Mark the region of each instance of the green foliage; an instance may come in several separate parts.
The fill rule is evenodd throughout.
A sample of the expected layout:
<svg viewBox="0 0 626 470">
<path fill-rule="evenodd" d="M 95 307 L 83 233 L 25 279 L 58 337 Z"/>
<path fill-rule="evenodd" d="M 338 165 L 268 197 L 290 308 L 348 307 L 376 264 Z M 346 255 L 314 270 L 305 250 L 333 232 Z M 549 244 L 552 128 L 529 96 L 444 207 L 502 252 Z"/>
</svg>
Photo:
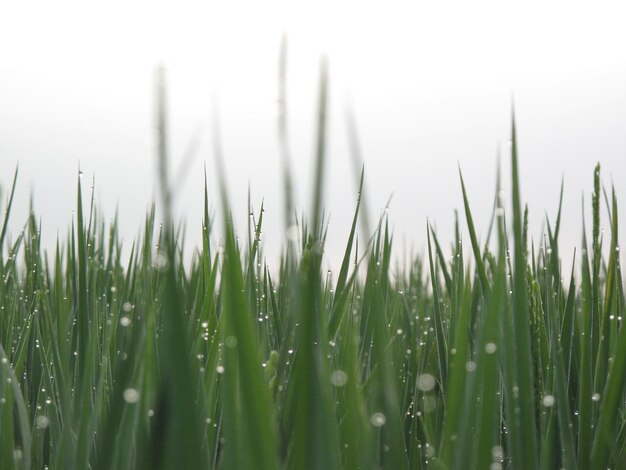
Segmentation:
<svg viewBox="0 0 626 470">
<path fill-rule="evenodd" d="M 425 239 L 428 253 L 392 270 L 393 237 L 383 216 L 370 240 L 360 243 L 356 231 L 361 209 L 363 173 L 337 282 L 321 272 L 326 230 L 322 209 L 325 155 L 326 74 L 323 70 L 320 89 L 317 151 L 311 223 L 286 216 L 289 237 L 277 272 L 269 271 L 262 254 L 263 205 L 257 213 L 251 206 L 247 237 L 237 237 L 225 186 L 220 205 L 226 228 L 217 247 L 212 240 L 208 193 L 205 187 L 201 247 L 185 265 L 180 235 L 166 213 L 166 225 L 157 229 L 154 208 L 147 214 L 142 236 L 124 258 L 116 221 L 108 227 L 93 208 L 84 206 L 80 177 L 75 224 L 50 256 L 40 245 L 40 229 L 33 213 L 15 240 L 7 229 L 18 172 L 5 206 L 0 245 L 0 469 L 138 469 L 147 468 L 286 469 L 555 468 L 623 468 L 626 457 L 626 331 L 623 327 L 624 292 L 619 259 L 618 216 L 615 192 L 604 196 L 610 227 L 610 248 L 604 250 L 600 225 L 602 205 L 600 171 L 595 169 L 590 249 L 583 223 L 581 260 L 564 282 L 559 254 L 560 204 L 554 227 L 548 222 L 543 243 L 535 249 L 528 234 L 527 209 L 522 209 L 515 126 L 512 137 L 512 226 L 509 233 L 497 183 L 494 218 L 482 249 L 470 209 L 468 192 L 461 178 L 461 192 L 471 244 L 471 260 L 466 261 L 459 226 L 448 257 L 430 224 Z M 294 223 L 302 237 L 300 246 L 292 239 Z M 166 162 L 161 161 L 162 185 L 167 185 Z M 169 206 L 169 191 L 164 190 L 163 205 Z"/>
</svg>

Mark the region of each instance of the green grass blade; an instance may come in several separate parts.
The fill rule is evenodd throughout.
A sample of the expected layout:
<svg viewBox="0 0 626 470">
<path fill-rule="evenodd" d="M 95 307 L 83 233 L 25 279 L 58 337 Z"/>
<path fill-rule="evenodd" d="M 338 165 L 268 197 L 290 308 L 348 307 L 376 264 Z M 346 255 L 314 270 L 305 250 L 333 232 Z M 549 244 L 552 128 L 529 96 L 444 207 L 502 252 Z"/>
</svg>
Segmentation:
<svg viewBox="0 0 626 470">
<path fill-rule="evenodd" d="M 514 331 L 519 364 L 518 371 L 518 384 L 519 394 L 514 399 L 519 405 L 520 434 L 517 438 L 522 439 L 522 461 L 513 463 L 520 468 L 537 468 L 537 451 L 538 447 L 534 382 L 530 335 L 530 317 L 527 296 L 526 267 L 527 266 L 523 241 L 521 204 L 516 133 L 515 121 L 513 117 L 511 143 L 512 182 L 513 227 L 514 245 L 514 271 L 513 276 L 514 282 L 513 297 Z"/>
<path fill-rule="evenodd" d="M 490 285 L 486 273 L 481 252 L 480 251 L 473 220 L 470 209 L 465 186 L 460 167 L 459 169 L 459 174 L 463 197 L 466 219 L 475 260 L 483 294 L 486 298 L 490 290 Z"/>
<path fill-rule="evenodd" d="M 0 233 L 0 251 L 4 245 L 4 241 L 7 231 L 9 218 L 14 197 L 17 180 L 18 172 L 19 167 L 16 167 L 11 188 L 9 199 L 6 206 L 5 210 L 4 221 L 3 219 L 2 229 Z"/>
<path fill-rule="evenodd" d="M 606 468 L 611 450 L 612 437 L 616 431 L 615 426 L 620 407 L 623 403 L 622 397 L 626 383 L 626 330 L 622 327 L 619 331 L 614 351 L 611 357 L 613 358 L 606 383 L 601 398 L 598 422 L 595 429 L 591 454 L 591 465 L 595 468 Z M 612 240 L 608 275 L 617 277 L 621 287 L 621 280 L 617 271 L 619 264 L 619 255 L 617 238 L 618 232 L 618 218 L 616 197 L 613 193 L 612 230 Z M 605 313 L 610 304 L 611 293 L 607 292 L 605 299 Z M 623 315 L 624 307 L 622 302 L 616 316 Z M 616 281 L 607 280 L 607 289 Z"/>
</svg>

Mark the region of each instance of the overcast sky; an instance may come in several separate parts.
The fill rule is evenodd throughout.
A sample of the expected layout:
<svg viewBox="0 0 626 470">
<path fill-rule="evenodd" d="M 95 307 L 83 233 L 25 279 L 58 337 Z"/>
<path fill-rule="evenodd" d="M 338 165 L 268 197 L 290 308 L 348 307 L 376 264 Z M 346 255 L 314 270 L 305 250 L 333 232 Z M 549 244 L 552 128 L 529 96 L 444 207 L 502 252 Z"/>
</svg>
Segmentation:
<svg viewBox="0 0 626 470">
<path fill-rule="evenodd" d="M 497 148 L 501 148 L 506 189 L 510 188 L 508 159 L 511 106 L 514 97 L 518 129 L 523 200 L 530 205 L 532 236 L 538 240 L 546 213 L 554 220 L 561 179 L 565 179 L 563 244 L 566 252 L 580 242 L 581 196 L 590 204 L 593 166 L 600 160 L 605 184 L 624 190 L 626 143 L 626 7 L 623 2 L 524 1 L 386 2 L 350 1 L 289 2 L 285 1 L 111 1 L 104 3 L 58 0 L 42 2 L 4 2 L 0 9 L 0 180 L 6 189 L 17 162 L 21 166 L 14 221 L 25 222 L 32 191 L 36 213 L 42 217 L 44 240 L 48 246 L 69 227 L 75 205 L 75 187 L 78 164 L 88 178 L 95 174 L 97 203 L 110 219 L 118 207 L 123 233 L 130 244 L 155 193 L 152 139 L 152 73 L 159 60 L 167 65 L 169 77 L 172 167 L 178 167 L 189 141 L 196 136 L 201 141 L 183 184 L 177 188 L 177 214 L 187 217 L 191 240 L 198 240 L 202 211 L 203 164 L 207 165 L 213 206 L 218 207 L 212 139 L 212 109 L 217 99 L 229 186 L 239 223 L 245 223 L 248 184 L 256 207 L 265 199 L 267 242 L 281 236 L 283 208 L 276 124 L 279 44 L 284 31 L 289 39 L 288 104 L 290 137 L 297 184 L 297 207 L 308 208 L 313 158 L 318 67 L 322 53 L 328 55 L 330 74 L 330 109 L 326 206 L 331 215 L 329 259 L 336 259 L 343 248 L 356 198 L 345 122 L 346 102 L 354 108 L 366 170 L 366 187 L 372 217 L 376 218 L 393 192 L 389 213 L 399 247 L 423 249 L 426 218 L 432 219 L 445 241 L 450 239 L 454 210 L 462 205 L 458 174 L 461 165 L 479 230 L 486 230 L 493 197 Z M 626 207 L 626 199 L 619 193 L 620 206 Z"/>
</svg>

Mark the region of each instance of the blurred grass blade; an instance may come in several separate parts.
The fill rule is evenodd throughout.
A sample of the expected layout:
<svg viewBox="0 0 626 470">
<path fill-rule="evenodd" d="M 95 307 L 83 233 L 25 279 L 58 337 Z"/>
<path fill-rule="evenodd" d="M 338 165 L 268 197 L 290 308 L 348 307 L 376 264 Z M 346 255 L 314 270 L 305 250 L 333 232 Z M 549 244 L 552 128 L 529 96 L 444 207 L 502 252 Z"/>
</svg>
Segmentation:
<svg viewBox="0 0 626 470">
<path fill-rule="evenodd" d="M 537 468 L 537 432 L 535 394 L 530 334 L 530 317 L 527 296 L 527 289 L 526 272 L 527 266 L 523 241 L 521 203 L 515 119 L 513 114 L 511 133 L 512 196 L 513 219 L 514 255 L 514 273 L 513 306 L 514 330 L 517 353 L 518 367 L 518 380 L 519 394 L 513 399 L 520 404 L 516 419 L 520 420 L 519 438 L 522 439 L 523 461 L 515 464 L 521 468 Z"/>
</svg>

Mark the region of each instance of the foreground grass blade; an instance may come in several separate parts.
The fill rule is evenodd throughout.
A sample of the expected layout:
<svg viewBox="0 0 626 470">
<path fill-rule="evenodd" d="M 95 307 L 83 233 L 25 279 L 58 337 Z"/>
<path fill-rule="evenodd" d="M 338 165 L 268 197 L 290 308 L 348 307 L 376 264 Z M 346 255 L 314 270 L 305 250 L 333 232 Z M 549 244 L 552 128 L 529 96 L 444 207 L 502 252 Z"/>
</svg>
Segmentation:
<svg viewBox="0 0 626 470">
<path fill-rule="evenodd" d="M 152 460 L 148 465 L 168 469 L 180 466 L 184 468 L 199 468 L 206 459 L 200 439 L 201 435 L 198 416 L 194 409 L 185 404 L 195 401 L 194 385 L 195 377 L 188 359 L 190 355 L 185 327 L 186 313 L 181 307 L 182 303 L 177 280 L 177 265 L 176 248 L 172 224 L 171 199 L 168 176 L 167 122 L 165 69 L 162 67 L 156 70 L 156 86 L 157 98 L 156 121 L 158 133 L 158 162 L 164 218 L 164 233 L 160 245 L 158 266 L 163 276 L 163 285 L 161 293 L 162 313 L 160 320 L 158 342 L 158 350 L 161 372 L 156 398 L 157 402 L 151 446 Z"/>
<path fill-rule="evenodd" d="M 518 365 L 518 394 L 513 394 L 513 399 L 518 402 L 519 410 L 512 418 L 515 423 L 519 423 L 519 429 L 516 430 L 518 439 L 522 439 L 522 461 L 513 464 L 520 468 L 535 468 L 537 464 L 537 432 L 535 394 L 533 371 L 533 360 L 531 351 L 529 326 L 530 322 L 529 310 L 527 298 L 527 289 L 526 274 L 527 266 L 523 241 L 521 203 L 517 148 L 516 125 L 513 117 L 511 136 L 512 194 L 513 218 L 514 255 L 514 273 L 513 306 L 514 328 Z"/>
<path fill-rule="evenodd" d="M 591 455 L 591 468 L 606 468 L 610 453 L 616 449 L 611 446 L 612 439 L 616 431 L 615 427 L 620 408 L 623 404 L 623 394 L 626 383 L 626 330 L 622 327 L 619 331 L 606 384 L 603 391 L 600 406 L 598 422 L 596 426 Z M 609 275 L 614 276 L 616 272 L 611 269 L 619 264 L 617 236 L 618 232 L 618 220 L 617 205 L 615 195 L 613 195 L 612 228 L 612 236 L 614 240 L 610 257 L 612 261 L 610 262 Z M 617 314 L 623 316 L 624 308 L 622 303 Z"/>
<path fill-rule="evenodd" d="M 288 468 L 334 469 L 340 465 L 339 448 L 334 425 L 330 378 L 330 372 L 325 362 L 327 346 L 325 308 L 321 301 L 321 262 L 323 246 L 323 235 L 321 207 L 322 207 L 326 136 L 327 91 L 328 81 L 325 60 L 321 67 L 317 130 L 317 144 L 312 211 L 312 233 L 305 249 L 300 267 L 297 317 L 299 326 L 297 338 L 298 346 L 292 373 L 294 380 L 289 389 L 293 418 L 293 441 L 288 454 Z"/>
</svg>

